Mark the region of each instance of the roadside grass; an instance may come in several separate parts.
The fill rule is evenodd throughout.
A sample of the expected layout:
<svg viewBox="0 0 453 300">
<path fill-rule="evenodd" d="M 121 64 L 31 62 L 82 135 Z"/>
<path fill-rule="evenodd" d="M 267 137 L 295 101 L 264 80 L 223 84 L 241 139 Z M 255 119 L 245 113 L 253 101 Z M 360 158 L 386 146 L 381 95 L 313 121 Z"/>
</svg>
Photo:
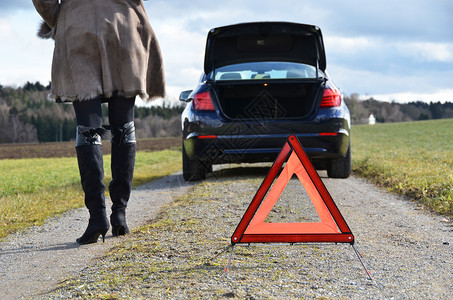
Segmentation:
<svg viewBox="0 0 453 300">
<path fill-rule="evenodd" d="M 421 121 L 415 122 L 354 126 L 352 127 L 353 171 L 357 174 L 366 178 L 379 185 L 385 186 L 389 191 L 415 199 L 430 209 L 443 214 L 453 216 L 453 119 L 442 119 L 444 120 Z"/>
<path fill-rule="evenodd" d="M 76 158 L 72 157 L 67 158 L 45 158 L 0 160 L 0 239 L 9 234 L 18 231 L 30 226 L 43 224 L 46 219 L 64 212 L 84 205 L 83 192 L 81 188 Z M 181 155 L 179 150 L 164 150 L 152 152 L 137 152 L 134 180 L 133 185 L 136 186 L 172 174 L 181 168 Z M 110 155 L 104 155 L 104 162 L 105 177 L 104 181 L 107 187 L 111 179 L 110 164 Z"/>
</svg>

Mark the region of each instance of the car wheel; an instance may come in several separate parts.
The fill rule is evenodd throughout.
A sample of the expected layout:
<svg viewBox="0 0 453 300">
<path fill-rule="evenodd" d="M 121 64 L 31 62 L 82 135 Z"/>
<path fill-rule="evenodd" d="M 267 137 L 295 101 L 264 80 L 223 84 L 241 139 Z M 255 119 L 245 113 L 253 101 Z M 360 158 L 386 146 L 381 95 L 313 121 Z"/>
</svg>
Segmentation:
<svg viewBox="0 0 453 300">
<path fill-rule="evenodd" d="M 183 144 L 182 148 L 183 170 L 183 176 L 184 180 L 189 181 L 197 181 L 205 179 L 207 170 L 205 166 L 197 159 L 189 159 L 187 155 Z"/>
<path fill-rule="evenodd" d="M 333 178 L 348 178 L 351 174 L 352 167 L 351 160 L 351 146 L 349 145 L 346 155 L 344 158 L 340 158 L 332 160 L 329 164 L 327 169 L 328 177 Z"/>
</svg>

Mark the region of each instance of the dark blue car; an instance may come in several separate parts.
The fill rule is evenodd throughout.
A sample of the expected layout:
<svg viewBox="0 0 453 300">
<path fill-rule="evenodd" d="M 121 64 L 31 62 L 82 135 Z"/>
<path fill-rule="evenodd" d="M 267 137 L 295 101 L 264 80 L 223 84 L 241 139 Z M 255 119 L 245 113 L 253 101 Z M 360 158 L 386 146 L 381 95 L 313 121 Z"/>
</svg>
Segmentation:
<svg viewBox="0 0 453 300">
<path fill-rule="evenodd" d="M 213 29 L 208 33 L 205 57 L 204 70 L 198 85 L 193 91 L 181 92 L 180 100 L 188 103 L 182 115 L 183 149 L 183 173 L 185 180 L 194 181 L 204 179 L 214 164 L 262 162 L 273 162 L 289 135 L 296 135 L 316 168 L 326 170 L 330 178 L 347 178 L 351 173 L 350 116 L 340 91 L 334 84 L 326 71 L 326 59 L 321 31 L 317 26 L 283 22 L 260 22 L 232 25 Z"/>
</svg>

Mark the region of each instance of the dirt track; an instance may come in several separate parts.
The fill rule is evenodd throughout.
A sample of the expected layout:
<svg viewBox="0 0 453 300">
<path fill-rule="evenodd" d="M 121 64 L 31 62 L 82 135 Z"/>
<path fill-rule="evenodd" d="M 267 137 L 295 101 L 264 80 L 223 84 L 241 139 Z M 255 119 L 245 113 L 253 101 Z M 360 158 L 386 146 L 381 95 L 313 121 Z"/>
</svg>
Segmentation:
<svg viewBox="0 0 453 300">
<path fill-rule="evenodd" d="M 34 158 L 73 157 L 71 156 L 76 156 L 75 146 L 75 142 L 62 142 L 58 143 L 47 143 L 25 144 L 0 144 L 0 159 L 11 159 Z M 167 149 L 180 146 L 181 142 L 181 138 L 177 137 L 172 137 L 168 138 L 138 139 L 137 146 L 138 151 L 153 151 Z M 104 146 L 103 149 L 104 154 L 110 154 L 110 143 L 107 141 L 103 141 Z"/>
</svg>

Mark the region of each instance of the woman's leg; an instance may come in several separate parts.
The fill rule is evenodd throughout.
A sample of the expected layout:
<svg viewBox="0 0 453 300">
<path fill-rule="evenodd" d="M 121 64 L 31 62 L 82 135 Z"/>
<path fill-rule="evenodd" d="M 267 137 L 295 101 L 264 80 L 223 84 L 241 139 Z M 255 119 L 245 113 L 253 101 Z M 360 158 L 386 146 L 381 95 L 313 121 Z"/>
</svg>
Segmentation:
<svg viewBox="0 0 453 300">
<path fill-rule="evenodd" d="M 74 109 L 76 115 L 77 125 L 94 128 L 100 128 L 102 125 L 102 114 L 101 99 L 94 99 L 87 101 L 81 101 L 73 102 Z"/>
<path fill-rule="evenodd" d="M 81 183 L 85 194 L 85 204 L 89 211 L 90 215 L 89 223 L 85 233 L 76 241 L 80 244 L 96 243 L 100 235 L 104 238 L 109 228 L 109 224 L 106 215 L 105 198 L 104 194 L 105 190 L 105 186 L 103 182 L 104 176 L 101 136 L 102 114 L 101 104 L 100 100 L 89 100 L 91 101 L 75 102 L 73 104 L 77 121 L 77 128 L 76 147 L 77 157 L 81 179 Z"/>
<path fill-rule="evenodd" d="M 109 185 L 110 197 L 112 201 L 112 213 L 110 217 L 112 228 L 112 234 L 115 236 L 127 234 L 129 231 L 126 221 L 126 210 L 132 187 L 132 183 L 135 161 L 136 145 L 134 119 L 134 112 L 135 98 L 113 97 L 108 101 L 109 109 L 109 120 L 112 134 L 111 143 L 112 148 L 111 161 L 112 180 Z"/>
</svg>

